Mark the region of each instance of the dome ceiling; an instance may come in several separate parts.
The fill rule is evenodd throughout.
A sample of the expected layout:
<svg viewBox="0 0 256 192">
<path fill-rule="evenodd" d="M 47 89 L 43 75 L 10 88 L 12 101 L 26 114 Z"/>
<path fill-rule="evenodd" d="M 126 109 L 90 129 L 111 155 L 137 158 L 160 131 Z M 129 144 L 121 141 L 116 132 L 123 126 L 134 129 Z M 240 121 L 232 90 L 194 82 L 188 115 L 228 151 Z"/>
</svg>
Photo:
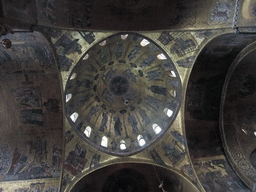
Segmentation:
<svg viewBox="0 0 256 192">
<path fill-rule="evenodd" d="M 91 182 L 92 174 L 99 176 L 102 182 L 116 170 L 123 169 L 124 163 L 138 163 L 139 168 L 147 164 L 159 165 L 165 171 L 174 169 L 173 173 L 168 172 L 167 181 L 178 181 L 175 189 L 168 188 L 164 175 L 159 174 L 159 183 L 157 178 L 152 183 L 153 171 L 160 172 L 156 166 L 156 170 L 142 172 L 157 189 L 151 191 L 161 190 L 158 184 L 164 181 L 164 189 L 168 191 L 191 191 L 192 187 L 185 188 L 184 179 L 194 186 L 196 191 L 249 191 L 248 187 L 254 190 L 256 161 L 255 138 L 254 122 L 255 82 L 253 71 L 242 70 L 242 63 L 246 66 L 249 59 L 251 63 L 256 59 L 246 56 L 229 75 L 230 80 L 226 85 L 226 94 L 222 89 L 230 65 L 240 51 L 256 39 L 254 35 L 256 22 L 255 5 L 256 0 L 209 0 L 205 1 L 131 0 L 126 1 L 116 0 L 64 0 L 24 0 L 18 2 L 14 0 L 3 0 L 1 7 L 1 37 L 12 42 L 11 49 L 5 46 L 1 50 L 2 58 L 1 67 L 8 67 L 1 74 L 0 96 L 3 100 L 1 109 L 2 137 L 0 141 L 0 163 L 4 169 L 0 170 L 0 191 L 72 191 L 82 178 L 89 178 L 92 190 L 97 192 L 98 183 Z M 222 136 L 228 141 L 222 145 L 219 128 L 219 120 L 221 96 L 222 91 L 227 96 L 222 98 L 223 125 Z M 233 122 L 230 113 L 234 113 L 237 118 Z M 104 168 L 113 165 L 108 173 Z M 46 39 L 38 33 L 35 37 L 36 31 L 43 33 Z M 242 88 L 242 98 L 237 87 Z M 60 84 L 66 88 L 62 93 Z M 90 191 L 86 184 L 83 189 Z M 67 117 L 62 119 L 63 111 Z M 105 174 L 98 174 L 97 169 Z M 8 37 L 14 35 L 14 40 Z M 116 181 L 120 180 L 118 173 Z M 62 95 L 65 100 L 62 104 Z M 47 59 L 52 58 L 53 63 Z M 226 155 L 222 147 L 226 149 Z"/>
<path fill-rule="evenodd" d="M 181 87 L 181 83 L 179 75 L 170 57 L 154 42 L 140 35 L 133 33 L 126 34 L 117 34 L 109 37 L 101 41 L 90 48 L 74 68 L 69 77 L 66 87 L 66 115 L 71 125 L 79 134 L 82 138 L 96 148 L 113 155 L 124 156 L 131 155 L 144 149 L 162 136 L 175 119 L 180 105 Z"/>
</svg>

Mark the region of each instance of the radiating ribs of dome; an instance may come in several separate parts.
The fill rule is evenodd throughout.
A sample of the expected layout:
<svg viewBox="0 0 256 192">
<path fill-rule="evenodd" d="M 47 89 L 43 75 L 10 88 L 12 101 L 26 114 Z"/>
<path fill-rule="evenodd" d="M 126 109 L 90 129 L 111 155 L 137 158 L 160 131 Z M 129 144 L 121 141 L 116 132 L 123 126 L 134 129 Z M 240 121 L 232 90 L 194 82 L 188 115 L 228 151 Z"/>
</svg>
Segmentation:
<svg viewBox="0 0 256 192">
<path fill-rule="evenodd" d="M 153 41 L 135 33 L 129 33 L 125 34 L 116 34 L 105 39 L 90 48 L 74 68 L 70 75 L 65 91 L 66 97 L 66 111 L 67 117 L 71 125 L 79 134 L 82 138 L 94 147 L 112 155 L 124 156 L 134 154 L 144 149 L 153 143 L 163 135 L 173 122 L 179 109 L 181 98 L 181 82 L 177 71 L 170 57 Z M 89 128 L 90 134 L 87 133 Z"/>
</svg>

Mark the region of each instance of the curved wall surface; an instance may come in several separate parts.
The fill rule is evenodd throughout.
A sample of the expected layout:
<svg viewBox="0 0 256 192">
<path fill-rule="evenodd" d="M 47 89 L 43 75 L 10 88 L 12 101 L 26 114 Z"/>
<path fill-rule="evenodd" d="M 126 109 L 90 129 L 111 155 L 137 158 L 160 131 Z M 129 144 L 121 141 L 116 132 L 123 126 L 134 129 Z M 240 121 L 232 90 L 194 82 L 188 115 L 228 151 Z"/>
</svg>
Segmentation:
<svg viewBox="0 0 256 192">
<path fill-rule="evenodd" d="M 139 192 L 163 191 L 159 186 L 163 181 L 163 189 L 166 191 L 187 191 L 194 192 L 198 191 L 197 187 L 184 177 L 173 171 L 161 167 L 148 164 L 130 163 L 123 164 L 116 164 L 101 168 L 95 171 L 84 177 L 72 188 L 71 192 L 79 192 L 86 191 L 90 192 L 99 191 L 108 192 L 123 191 Z M 99 174 L 102 177 L 99 181 Z"/>
<path fill-rule="evenodd" d="M 255 90 L 256 79 L 255 76 L 255 42 L 254 42 L 241 51 L 232 64 L 226 77 L 225 83 L 223 88 L 221 105 L 220 124 L 223 144 L 226 155 L 230 162 L 233 168 L 239 176 L 252 190 L 255 189 L 256 171 L 254 165 L 255 160 L 253 156 L 256 144 L 255 119 Z"/>
<path fill-rule="evenodd" d="M 10 34 L 0 38 L 1 42 L 4 38 L 10 40 L 12 44 L 11 48 L 5 49 L 2 45 L 0 48 L 0 80 L 1 116 L 0 123 L 1 127 L 0 132 L 1 137 L 0 142 L 0 185 L 4 191 L 22 191 L 38 189 L 42 191 L 50 189 L 57 191 L 61 170 L 63 129 L 62 98 L 61 93 L 60 78 L 54 54 L 49 44 L 43 36 L 37 32 L 32 33 L 22 33 Z"/>
<path fill-rule="evenodd" d="M 226 34 L 215 38 L 206 45 L 198 56 L 191 72 L 187 87 L 185 109 L 185 116 L 186 134 L 190 155 L 194 168 L 201 183 L 206 191 L 222 191 L 224 192 L 238 190 L 245 191 L 249 191 L 249 190 L 235 172 L 224 152 L 223 144 L 221 139 L 221 135 L 219 121 L 220 107 L 223 85 L 231 64 L 242 49 L 255 40 L 255 36 L 251 35 L 243 36 L 244 35 Z"/>
</svg>

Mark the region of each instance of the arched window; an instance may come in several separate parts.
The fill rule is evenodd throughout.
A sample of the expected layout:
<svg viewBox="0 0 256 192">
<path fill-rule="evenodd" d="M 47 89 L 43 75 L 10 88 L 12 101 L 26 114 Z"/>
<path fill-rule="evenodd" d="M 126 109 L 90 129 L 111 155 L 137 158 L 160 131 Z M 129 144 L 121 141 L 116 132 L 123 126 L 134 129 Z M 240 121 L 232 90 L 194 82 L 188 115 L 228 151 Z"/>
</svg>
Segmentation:
<svg viewBox="0 0 256 192">
<path fill-rule="evenodd" d="M 156 124 L 153 124 L 152 126 L 155 133 L 155 134 L 159 134 L 162 130 L 161 127 Z"/>
<path fill-rule="evenodd" d="M 121 140 L 120 143 L 120 148 L 121 150 L 125 150 L 126 149 L 126 145 L 124 140 Z"/>
<path fill-rule="evenodd" d="M 146 142 L 142 135 L 138 135 L 137 139 L 140 146 L 144 146 L 146 143 Z"/>
<path fill-rule="evenodd" d="M 83 58 L 83 60 L 87 60 L 89 58 L 89 54 L 86 54 Z"/>
<path fill-rule="evenodd" d="M 168 75 L 171 77 L 176 77 L 176 75 L 174 71 L 168 71 Z"/>
<path fill-rule="evenodd" d="M 101 146 L 106 147 L 107 149 L 108 145 L 108 138 L 105 136 L 103 136 L 101 142 Z"/>
<path fill-rule="evenodd" d="M 141 47 L 142 45 L 143 47 L 148 45 L 149 44 L 151 43 L 147 40 L 145 39 L 143 39 L 140 43 Z"/>
<path fill-rule="evenodd" d="M 103 41 L 98 44 L 101 46 L 105 46 L 106 44 L 106 40 Z"/>
<path fill-rule="evenodd" d="M 166 60 L 167 59 L 165 55 L 162 53 L 160 54 L 158 54 L 157 57 L 159 60 Z"/>
<path fill-rule="evenodd" d="M 76 78 L 77 74 L 75 73 L 73 73 L 70 78 L 70 80 L 72 80 Z"/>
<path fill-rule="evenodd" d="M 176 91 L 174 90 L 170 90 L 170 92 L 169 92 L 172 97 L 176 97 Z"/>
<path fill-rule="evenodd" d="M 91 130 L 92 130 L 90 126 L 87 126 L 84 131 L 84 134 L 89 138 L 91 134 Z"/>
<path fill-rule="evenodd" d="M 77 121 L 78 116 L 79 116 L 77 112 L 74 112 L 70 117 L 70 118 L 75 124 L 76 119 Z"/>
<path fill-rule="evenodd" d="M 121 36 L 122 41 L 123 40 L 127 39 L 128 35 L 129 34 L 124 34 L 122 35 Z"/>
<path fill-rule="evenodd" d="M 173 111 L 167 108 L 165 108 L 164 111 L 168 117 L 171 117 L 173 115 Z"/>
<path fill-rule="evenodd" d="M 72 94 L 67 94 L 66 97 L 66 102 L 67 102 L 72 98 Z"/>
</svg>

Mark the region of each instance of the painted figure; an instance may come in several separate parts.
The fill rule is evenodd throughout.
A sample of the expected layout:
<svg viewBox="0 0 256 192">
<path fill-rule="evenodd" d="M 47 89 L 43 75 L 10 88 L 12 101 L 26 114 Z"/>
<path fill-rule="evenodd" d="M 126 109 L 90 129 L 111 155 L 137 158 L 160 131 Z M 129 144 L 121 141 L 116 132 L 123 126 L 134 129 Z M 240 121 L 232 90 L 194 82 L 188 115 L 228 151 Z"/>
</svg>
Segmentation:
<svg viewBox="0 0 256 192">
<path fill-rule="evenodd" d="M 166 165 L 159 155 L 156 151 L 155 149 L 151 149 L 153 150 L 149 151 L 150 154 L 155 163 L 160 164 L 158 165 L 166 166 Z"/>
<path fill-rule="evenodd" d="M 181 167 L 181 171 L 184 175 L 188 175 L 195 183 L 196 181 L 197 180 L 193 170 L 191 166 L 192 165 L 186 164 L 185 165 Z"/>
<path fill-rule="evenodd" d="M 59 191 L 63 192 L 65 189 L 67 185 L 71 183 L 71 179 L 68 173 L 63 177 L 61 187 L 61 190 Z"/>
<path fill-rule="evenodd" d="M 171 61 L 169 61 L 169 62 L 161 64 L 163 68 L 164 66 L 165 70 L 170 70 L 170 68 L 174 66 L 174 63 Z"/>
<path fill-rule="evenodd" d="M 90 121 L 93 116 L 97 114 L 98 111 L 100 111 L 100 107 L 97 105 L 95 106 L 93 106 L 89 112 L 86 118 L 87 121 Z"/>
<path fill-rule="evenodd" d="M 143 67 L 144 68 L 149 66 L 156 60 L 154 56 L 149 56 L 148 58 L 143 61 L 140 65 L 140 67 Z"/>
<path fill-rule="evenodd" d="M 158 70 L 155 70 L 147 72 L 147 74 L 146 79 L 147 77 L 149 81 L 161 80 L 161 79 L 163 76 L 163 72 L 162 72 Z"/>
<path fill-rule="evenodd" d="M 142 120 L 145 124 L 147 126 L 151 121 L 147 114 L 146 114 L 145 110 L 143 110 L 139 108 L 139 113 L 142 119 Z"/>
<path fill-rule="evenodd" d="M 154 85 L 150 87 L 150 90 L 154 93 L 166 96 L 167 92 L 167 88 L 159 86 Z"/>
<path fill-rule="evenodd" d="M 132 151 L 135 147 L 135 142 L 132 138 L 130 141 L 130 147 L 129 147 Z"/>
<path fill-rule="evenodd" d="M 45 140 L 44 143 L 41 139 L 41 137 L 37 136 L 35 142 L 29 141 L 28 143 L 30 147 L 30 155 L 33 151 L 34 153 L 34 157 L 33 162 L 36 163 L 41 163 L 41 161 L 47 159 L 47 143 Z"/>
<path fill-rule="evenodd" d="M 76 82 L 77 87 L 78 86 L 82 86 L 88 88 L 90 88 L 93 84 L 93 82 L 91 80 L 87 79 L 82 79 L 84 80 L 80 80 Z"/>
<path fill-rule="evenodd" d="M 65 35 L 62 35 L 54 45 L 57 51 L 57 54 L 64 56 L 74 53 L 76 53 L 81 54 L 82 53 L 81 48 L 82 50 L 82 46 L 78 43 L 79 39 L 72 40 L 71 38 L 64 34 Z"/>
<path fill-rule="evenodd" d="M 52 167 L 53 171 L 60 171 L 61 168 L 60 168 L 62 153 L 62 148 L 61 150 L 60 146 L 56 145 L 54 145 L 52 152 Z"/>
<path fill-rule="evenodd" d="M 80 98 L 75 101 L 75 107 L 77 108 L 81 107 L 84 103 L 90 100 L 90 99 L 93 95 L 91 93 L 87 93 L 86 95 Z"/>
<path fill-rule="evenodd" d="M 74 150 L 69 152 L 68 156 L 65 162 L 65 169 L 73 175 L 77 175 L 82 172 L 83 168 L 84 168 L 87 161 L 89 161 L 84 157 L 86 156 L 86 152 L 85 148 L 81 146 L 78 144 L 76 144 L 76 146 Z"/>
<path fill-rule="evenodd" d="M 106 112 L 105 111 L 102 115 L 102 120 L 101 124 L 99 128 L 99 131 L 105 132 L 103 131 L 108 127 L 106 125 L 108 121 L 108 116 Z"/>
<path fill-rule="evenodd" d="M 115 102 L 116 101 L 113 97 L 108 90 L 109 89 L 104 89 L 103 94 L 103 98 L 107 100 L 110 104 Z"/>
<path fill-rule="evenodd" d="M 196 50 L 197 48 L 197 42 L 195 41 L 193 36 L 189 34 L 189 35 L 187 34 L 175 40 L 175 44 L 170 48 L 171 53 L 175 53 L 180 57 L 181 57 L 187 54 Z"/>
<path fill-rule="evenodd" d="M 137 128 L 138 123 L 135 117 L 129 114 L 128 119 L 128 121 L 132 128 L 132 132 L 135 134 L 136 134 L 140 131 L 138 131 L 138 126 Z"/>
<path fill-rule="evenodd" d="M 151 96 L 147 96 L 145 99 L 145 104 L 147 105 L 144 105 L 148 107 L 147 108 L 149 107 L 155 111 L 157 112 L 162 106 L 162 102 L 159 100 Z"/>
<path fill-rule="evenodd" d="M 113 141 L 112 139 L 111 143 L 111 147 L 112 151 L 116 150 L 117 146 L 117 144 L 114 139 Z"/>
<path fill-rule="evenodd" d="M 1 145 L 0 154 L 0 174 L 5 174 L 8 170 L 10 163 L 10 154 L 9 149 L 7 145 Z"/>
<path fill-rule="evenodd" d="M 115 123 L 114 128 L 116 136 L 121 136 L 122 128 L 122 124 L 119 117 L 116 115 L 114 118 Z"/>
<path fill-rule="evenodd" d="M 93 32 L 89 31 L 91 32 L 87 31 L 78 31 L 81 36 L 90 44 L 94 42 L 95 40 L 95 34 L 94 36 Z"/>
<path fill-rule="evenodd" d="M 173 131 L 171 131 L 171 135 L 185 147 L 186 147 L 186 144 L 185 139 L 183 135 L 180 135 L 182 134 L 175 130 Z"/>
<path fill-rule="evenodd" d="M 100 155 L 96 153 L 95 154 L 92 158 L 90 165 L 90 169 L 98 167 L 99 165 L 101 155 Z"/>
<path fill-rule="evenodd" d="M 54 24 L 56 20 L 55 12 L 56 6 L 54 3 L 54 0 L 43 0 L 42 3 L 42 5 L 44 9 L 44 15 L 51 24 Z"/>
<path fill-rule="evenodd" d="M 15 148 L 15 152 L 13 153 L 13 157 L 11 163 L 11 165 L 9 169 L 8 174 L 10 174 L 14 173 L 14 170 L 18 164 L 21 157 L 21 152 L 20 154 L 19 148 Z"/>
<path fill-rule="evenodd" d="M 137 46 L 129 53 L 128 58 L 130 60 L 131 60 L 136 57 L 136 56 L 141 48 Z"/>
<path fill-rule="evenodd" d="M 103 52 L 105 51 L 101 49 L 96 53 L 98 54 L 100 58 L 103 63 L 107 62 L 107 55 Z"/>
<path fill-rule="evenodd" d="M 44 125 L 43 110 L 41 109 L 29 109 L 27 110 L 21 110 L 20 113 L 20 123 L 23 124 L 34 124 L 39 126 L 43 126 Z"/>
<path fill-rule="evenodd" d="M 183 149 L 179 146 L 178 145 L 176 140 L 174 139 L 173 139 L 171 144 L 169 145 L 165 144 L 163 141 L 162 146 L 162 147 L 165 152 L 165 154 L 169 159 L 172 163 L 174 167 L 175 166 L 179 163 L 185 158 L 185 154 L 186 154 L 185 150 Z"/>
<path fill-rule="evenodd" d="M 163 45 L 167 45 L 168 44 L 173 40 L 174 40 L 174 38 L 171 34 L 170 36 L 170 32 L 166 31 L 165 31 L 163 32 L 162 32 L 158 39 Z"/>
<path fill-rule="evenodd" d="M 189 57 L 185 58 L 187 59 L 178 60 L 177 63 L 180 67 L 189 68 L 191 68 L 194 62 L 196 57 L 195 56 L 191 56 Z"/>
<path fill-rule="evenodd" d="M 16 102 L 20 104 L 20 105 L 32 107 L 40 107 L 41 103 L 41 95 L 39 87 L 22 87 L 17 89 L 16 92 L 17 97 L 16 98 Z"/>
<path fill-rule="evenodd" d="M 224 1 L 220 0 L 221 1 L 217 1 L 217 3 L 212 10 L 210 21 L 214 23 L 227 22 L 228 22 L 231 15 L 231 7 L 232 9 L 231 1 L 229 0 Z"/>
<path fill-rule="evenodd" d="M 117 58 L 121 57 L 122 53 L 122 43 L 118 43 L 115 49 L 114 48 L 114 52 Z"/>
<path fill-rule="evenodd" d="M 45 183 L 31 183 L 30 186 L 29 192 L 43 192 L 44 191 Z"/>
<path fill-rule="evenodd" d="M 66 130 L 65 137 L 65 144 L 69 143 L 73 138 L 74 137 L 74 133 L 73 135 L 72 133 L 69 129 L 67 132 Z"/>
<path fill-rule="evenodd" d="M 29 164 L 28 168 L 25 168 L 27 169 L 23 171 L 23 175 L 20 175 L 19 179 L 20 178 L 25 178 L 23 177 L 33 179 L 45 177 L 52 177 L 52 169 L 51 167 L 46 161 L 42 160 L 40 164 Z"/>
</svg>

